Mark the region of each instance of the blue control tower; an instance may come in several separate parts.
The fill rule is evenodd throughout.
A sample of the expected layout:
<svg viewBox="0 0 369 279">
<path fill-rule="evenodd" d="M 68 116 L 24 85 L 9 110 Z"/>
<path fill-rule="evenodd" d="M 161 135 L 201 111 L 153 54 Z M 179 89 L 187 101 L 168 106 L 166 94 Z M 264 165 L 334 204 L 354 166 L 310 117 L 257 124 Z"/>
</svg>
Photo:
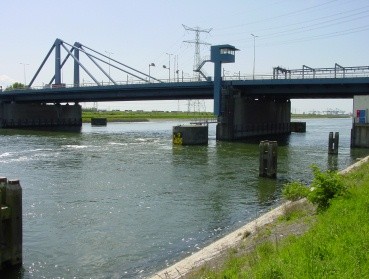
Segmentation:
<svg viewBox="0 0 369 279">
<path fill-rule="evenodd" d="M 222 45 L 211 46 L 211 57 L 210 61 L 214 63 L 214 114 L 220 117 L 221 113 L 221 93 L 222 85 L 221 87 L 222 79 L 221 75 L 222 69 L 222 63 L 235 63 L 235 51 L 238 51 L 238 49 L 231 45 L 226 44 Z"/>
</svg>

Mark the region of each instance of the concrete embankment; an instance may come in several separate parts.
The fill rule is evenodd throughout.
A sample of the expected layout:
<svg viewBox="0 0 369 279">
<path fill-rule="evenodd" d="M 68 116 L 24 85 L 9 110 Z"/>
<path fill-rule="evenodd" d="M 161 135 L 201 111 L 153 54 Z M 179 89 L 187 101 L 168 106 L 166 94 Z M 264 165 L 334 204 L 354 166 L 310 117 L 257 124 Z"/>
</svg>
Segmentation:
<svg viewBox="0 0 369 279">
<path fill-rule="evenodd" d="M 296 202 L 288 201 L 270 211 L 253 221 L 234 231 L 220 239 L 205 247 L 201 250 L 193 254 L 169 267 L 160 271 L 148 278 L 153 279 L 177 279 L 182 278 L 188 273 L 217 258 L 224 252 L 241 244 L 241 243 L 244 238 L 245 234 L 253 234 L 257 232 L 259 228 L 271 223 L 284 214 L 285 210 L 293 206 L 297 203 L 302 203 L 306 202 L 306 198 Z M 369 155 L 344 170 L 338 172 L 341 174 L 345 174 L 352 171 L 361 165 L 369 161 Z"/>
</svg>

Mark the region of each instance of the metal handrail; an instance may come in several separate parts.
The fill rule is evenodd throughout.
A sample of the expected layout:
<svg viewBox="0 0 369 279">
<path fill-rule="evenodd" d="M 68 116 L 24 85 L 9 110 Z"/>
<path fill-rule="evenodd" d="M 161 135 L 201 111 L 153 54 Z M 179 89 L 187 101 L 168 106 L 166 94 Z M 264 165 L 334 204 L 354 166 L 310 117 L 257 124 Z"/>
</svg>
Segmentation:
<svg viewBox="0 0 369 279">
<path fill-rule="evenodd" d="M 301 79 L 340 78 L 356 78 L 369 77 L 369 66 L 357 66 L 359 67 L 325 68 L 317 68 L 311 71 L 301 69 L 293 70 L 288 70 L 288 75 L 274 75 L 270 74 L 246 75 L 235 74 L 233 75 L 226 75 L 221 78 L 225 81 L 235 81 L 258 80 L 288 79 Z M 174 82 L 171 80 L 166 79 L 154 80 L 149 81 L 133 79 L 122 81 L 116 81 L 116 85 L 126 85 L 143 84 L 166 83 L 189 82 L 199 82 L 198 77 L 183 77 Z M 48 85 L 43 85 L 13 89 L 7 89 L 10 90 L 46 89 L 55 88 L 64 88 L 87 87 L 97 86 L 96 83 L 88 82 L 83 82 L 77 86 L 74 84 L 62 84 L 58 86 Z M 102 82 L 100 86 L 116 86 L 109 82 Z M 205 81 L 207 80 L 203 79 L 201 80 Z"/>
</svg>

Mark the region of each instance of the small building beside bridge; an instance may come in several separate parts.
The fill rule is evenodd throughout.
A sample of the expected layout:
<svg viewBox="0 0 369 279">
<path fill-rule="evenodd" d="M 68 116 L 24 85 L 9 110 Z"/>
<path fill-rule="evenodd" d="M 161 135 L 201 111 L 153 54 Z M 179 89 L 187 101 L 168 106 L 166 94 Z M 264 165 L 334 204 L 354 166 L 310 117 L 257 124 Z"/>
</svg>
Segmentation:
<svg viewBox="0 0 369 279">
<path fill-rule="evenodd" d="M 354 96 L 353 109 L 353 124 L 351 132 L 351 147 L 362 147 L 369 148 L 369 119 L 368 115 L 369 107 L 369 98 L 368 94 L 363 96 Z"/>
</svg>

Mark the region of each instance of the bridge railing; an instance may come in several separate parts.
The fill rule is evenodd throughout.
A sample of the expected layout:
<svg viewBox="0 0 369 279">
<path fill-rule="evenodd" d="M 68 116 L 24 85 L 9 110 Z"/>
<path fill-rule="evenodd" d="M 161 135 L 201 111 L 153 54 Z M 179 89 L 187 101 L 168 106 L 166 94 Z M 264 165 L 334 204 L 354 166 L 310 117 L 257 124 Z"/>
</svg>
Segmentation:
<svg viewBox="0 0 369 279">
<path fill-rule="evenodd" d="M 152 81 L 146 80 L 146 81 L 134 79 L 130 79 L 122 81 L 117 81 L 115 82 L 119 85 L 123 85 L 142 84 L 157 84 L 161 82 L 162 83 L 168 83 L 189 82 L 193 82 L 204 81 L 204 79 L 200 79 L 200 81 L 198 77 L 175 77 L 177 78 L 165 79 L 160 79 L 160 82 L 151 80 Z M 96 83 L 88 82 L 83 82 L 79 85 L 82 87 L 83 86 L 96 86 Z M 100 85 L 105 86 L 114 85 L 113 83 L 106 81 L 102 81 Z M 68 87 L 74 87 L 73 83 L 69 86 L 68 84 Z"/>
<path fill-rule="evenodd" d="M 194 82 L 205 81 L 204 79 L 200 79 L 200 81 L 198 77 L 179 77 L 181 78 L 169 79 L 163 79 L 159 80 L 162 82 L 154 81 L 146 81 L 135 79 L 131 79 L 123 81 L 116 81 L 117 85 L 124 85 L 147 84 L 154 84 L 167 83 L 190 82 Z M 87 87 L 91 87 L 98 86 L 96 83 L 88 81 L 85 82 L 81 82 L 79 85 L 64 83 L 58 85 L 52 84 L 48 84 L 33 86 L 30 88 L 26 86 L 27 87 L 19 88 L 11 88 L 6 90 L 15 90 L 42 89 L 64 88 Z M 106 81 L 101 81 L 100 87 L 101 86 L 116 86 L 114 83 Z"/>
<path fill-rule="evenodd" d="M 335 63 L 335 67 L 327 68 L 314 68 L 304 65 L 303 65 L 301 69 L 287 69 L 279 66 L 273 68 L 273 79 L 297 79 L 332 78 L 348 78 L 369 77 L 369 66 L 361 66 L 345 67 Z"/>
<path fill-rule="evenodd" d="M 263 80 L 280 79 L 278 80 L 285 79 L 327 79 L 332 78 L 330 79 L 337 78 L 356 78 L 369 77 L 369 71 L 367 72 L 356 72 L 348 73 L 350 72 L 341 73 L 343 72 L 337 73 L 314 73 L 316 74 L 311 73 L 297 74 L 293 74 L 286 76 L 282 75 L 274 76 L 270 74 L 263 74 L 255 75 L 255 78 L 253 78 L 253 75 L 227 75 L 222 77 L 223 80 L 229 80 L 227 81 L 234 80 Z"/>
<path fill-rule="evenodd" d="M 226 81 L 237 80 L 268 80 L 273 79 L 273 75 L 267 74 L 258 74 L 260 75 L 255 75 L 253 79 L 253 76 L 254 75 L 226 75 L 222 77 L 222 80 Z"/>
<path fill-rule="evenodd" d="M 369 66 L 363 66 L 359 67 L 346 67 L 345 70 L 338 70 L 334 68 L 321 68 L 317 70 L 285 70 L 287 72 L 270 74 L 244 75 L 239 74 L 241 73 L 230 75 L 225 75 L 221 78 L 225 81 L 238 80 L 253 80 L 294 79 L 308 79 L 341 78 L 356 78 L 369 77 Z M 166 83 L 189 82 L 194 82 L 205 81 L 205 79 L 197 77 L 177 77 L 170 79 L 152 80 L 126 79 L 127 80 L 116 81 L 116 85 L 128 85 L 143 84 Z M 84 81 L 77 86 L 74 84 L 67 84 L 63 83 L 58 85 L 53 84 L 51 85 L 48 84 L 44 85 L 20 88 L 13 89 L 15 90 L 41 89 L 63 88 L 90 87 L 97 86 L 96 82 Z M 112 82 L 106 81 L 102 81 L 100 86 L 115 86 Z"/>
</svg>

